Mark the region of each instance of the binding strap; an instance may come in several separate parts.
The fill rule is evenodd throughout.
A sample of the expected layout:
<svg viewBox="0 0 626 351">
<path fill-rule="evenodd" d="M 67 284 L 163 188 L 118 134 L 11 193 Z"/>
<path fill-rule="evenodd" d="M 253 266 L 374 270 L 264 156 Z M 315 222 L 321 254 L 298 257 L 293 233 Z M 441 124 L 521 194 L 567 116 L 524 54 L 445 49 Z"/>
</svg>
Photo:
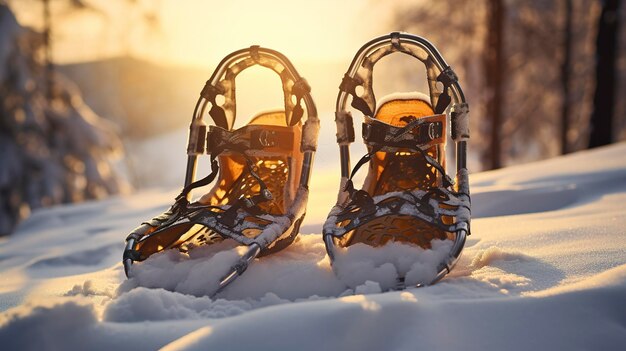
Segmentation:
<svg viewBox="0 0 626 351">
<path fill-rule="evenodd" d="M 283 153 L 290 152 L 298 147 L 294 134 L 294 130 L 297 126 L 292 127 L 259 125 L 249 125 L 234 131 L 229 131 L 223 128 L 216 126 L 210 126 L 209 130 L 206 137 L 207 147 L 207 153 L 212 154 L 226 151 L 241 150 L 248 150 L 261 151 L 269 153 Z"/>
<path fill-rule="evenodd" d="M 445 143 L 446 117 L 444 114 L 417 118 L 413 116 L 408 116 L 402 117 L 413 121 L 408 125 L 403 127 L 397 127 L 373 118 L 367 118 L 362 127 L 362 135 L 366 144 L 373 147 L 380 146 L 379 151 L 396 151 L 397 148 L 405 148 L 415 150 L 439 144 Z M 406 128 L 410 125 L 413 127 Z"/>
<path fill-rule="evenodd" d="M 443 143 L 445 136 L 445 114 L 432 116 L 416 118 L 403 127 L 395 127 L 371 118 L 367 120 L 370 124 L 379 126 L 380 131 L 372 133 L 382 133 L 377 136 L 371 136 L 383 141 L 367 143 L 371 146 L 371 150 L 360 159 L 354 167 L 347 181 L 343 190 L 347 192 L 352 199 L 357 192 L 352 180 L 360 168 L 371 160 L 372 156 L 379 151 L 395 151 L 394 148 L 405 148 L 416 150 L 422 156 L 427 163 L 439 171 L 442 176 L 443 186 L 446 188 L 454 184 L 452 180 L 446 173 L 444 168 L 440 165 L 438 161 L 428 155 L 424 150 L 428 148 L 432 144 Z M 441 128 L 437 138 L 433 138 L 430 142 L 425 144 L 420 143 L 421 139 L 420 134 L 426 132 L 419 132 L 425 125 L 429 126 L 426 130 L 432 130 Z M 428 133 L 436 136 L 435 131 Z M 362 193 L 360 197 L 364 197 Z"/>
<path fill-rule="evenodd" d="M 300 146 L 295 142 L 294 129 L 300 127 L 296 125 L 292 127 L 260 125 L 248 125 L 232 132 L 217 126 L 211 126 L 206 136 L 207 152 L 211 157 L 211 173 L 204 178 L 194 182 L 185 187 L 177 197 L 172 210 L 181 213 L 185 211 L 189 204 L 187 196 L 193 189 L 207 185 L 213 182 L 219 171 L 219 164 L 216 157 L 225 152 L 234 152 L 243 156 L 246 162 L 246 167 L 251 176 L 257 181 L 260 187 L 260 193 L 251 197 L 238 199 L 231 207 L 228 213 L 233 213 L 242 207 L 251 209 L 263 202 L 272 200 L 273 196 L 263 181 L 254 169 L 254 164 L 247 152 L 275 154 L 290 153 Z"/>
</svg>

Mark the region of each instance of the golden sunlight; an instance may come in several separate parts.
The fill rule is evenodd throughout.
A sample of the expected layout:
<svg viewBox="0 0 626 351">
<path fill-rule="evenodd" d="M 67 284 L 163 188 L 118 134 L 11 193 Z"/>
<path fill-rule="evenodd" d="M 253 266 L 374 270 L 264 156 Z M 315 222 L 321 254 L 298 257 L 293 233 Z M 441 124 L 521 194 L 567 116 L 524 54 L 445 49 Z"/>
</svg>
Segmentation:
<svg viewBox="0 0 626 351">
<path fill-rule="evenodd" d="M 312 1 L 279 0 L 270 2 L 248 1 L 206 1 L 196 0 L 183 2 L 171 0 L 152 1 L 144 0 L 135 2 L 121 1 L 87 1 L 85 8 L 76 9 L 63 2 L 51 2 L 54 23 L 53 38 L 55 45 L 54 54 L 56 62 L 72 62 L 98 59 L 106 57 L 131 55 L 162 63 L 213 67 L 226 53 L 255 44 L 277 49 L 294 60 L 325 61 L 349 58 L 360 44 L 381 32 L 376 24 L 386 23 L 387 12 L 384 7 L 367 0 L 334 1 L 330 0 Z M 41 4 L 37 2 L 12 2 L 19 20 L 23 23 L 36 28 L 42 28 Z M 377 18 L 373 18 L 372 13 L 376 13 Z"/>
</svg>

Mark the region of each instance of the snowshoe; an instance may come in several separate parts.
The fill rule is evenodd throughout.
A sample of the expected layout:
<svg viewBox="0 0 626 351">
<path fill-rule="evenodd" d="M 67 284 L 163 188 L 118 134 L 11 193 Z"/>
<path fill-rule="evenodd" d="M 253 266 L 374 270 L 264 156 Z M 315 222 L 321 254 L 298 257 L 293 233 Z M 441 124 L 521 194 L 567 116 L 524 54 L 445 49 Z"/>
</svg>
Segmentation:
<svg viewBox="0 0 626 351">
<path fill-rule="evenodd" d="M 126 275 L 130 276 L 133 262 L 144 260 L 153 254 L 167 249 L 176 248 L 185 251 L 201 245 L 207 245 L 231 238 L 248 249 L 219 282 L 220 290 L 244 272 L 253 259 L 282 250 L 295 240 L 305 214 L 310 174 L 319 128 L 317 112 L 306 80 L 299 75 L 290 61 L 279 52 L 256 46 L 231 53 L 222 60 L 202 90 L 191 122 L 187 152 L 188 158 L 184 188 L 169 210 L 134 229 L 126 239 L 123 263 Z M 280 76 L 284 94 L 284 110 L 261 113 L 253 117 L 247 125 L 233 130 L 236 112 L 235 77 L 245 69 L 257 65 L 271 69 Z M 194 180 L 198 156 L 206 152 L 209 156 L 212 170 L 209 175 L 200 180 Z M 214 183 L 212 189 L 196 201 L 190 202 L 191 190 Z M 215 125 L 208 126 L 202 118 L 207 110 Z M 308 116 L 303 124 L 304 113 Z"/>
<path fill-rule="evenodd" d="M 351 246 L 359 243 L 374 247 L 380 247 L 390 242 L 400 242 L 420 248 L 417 253 L 431 248 L 434 240 L 451 240 L 450 250 L 437 266 L 436 273 L 425 281 L 413 282 L 414 286 L 434 284 L 451 270 L 459 258 L 467 236 L 470 232 L 470 199 L 466 156 L 468 132 L 468 107 L 456 76 L 433 45 L 425 39 L 411 34 L 395 32 L 370 41 L 362 47 L 353 60 L 340 85 L 336 108 L 337 140 L 340 148 L 341 168 L 341 182 L 337 204 L 332 209 L 324 225 L 323 237 L 331 262 L 335 263 L 338 250 L 349 250 Z M 377 102 L 372 88 L 373 68 L 379 59 L 396 52 L 407 54 L 420 60 L 426 67 L 429 95 L 414 93 L 393 94 Z M 349 144 L 355 141 L 352 113 L 347 110 L 348 97 L 351 97 L 351 106 L 363 114 L 362 136 L 368 151 L 350 172 L 350 157 Z M 456 145 L 456 183 L 446 174 L 447 121 L 451 123 L 451 139 Z M 369 171 L 360 190 L 356 189 L 352 180 L 357 170 L 369 163 Z M 403 277 L 399 273 L 397 288 L 404 288 Z"/>
</svg>

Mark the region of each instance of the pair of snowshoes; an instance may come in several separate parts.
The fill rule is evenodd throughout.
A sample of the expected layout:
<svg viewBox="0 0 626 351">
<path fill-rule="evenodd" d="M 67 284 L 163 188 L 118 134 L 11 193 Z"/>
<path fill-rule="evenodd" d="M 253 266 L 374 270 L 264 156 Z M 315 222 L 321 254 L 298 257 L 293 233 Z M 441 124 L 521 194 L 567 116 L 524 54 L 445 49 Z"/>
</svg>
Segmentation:
<svg viewBox="0 0 626 351">
<path fill-rule="evenodd" d="M 470 205 L 466 153 L 468 134 L 468 107 L 454 73 L 431 43 L 418 36 L 396 32 L 371 40 L 359 50 L 341 84 L 336 109 L 337 136 L 341 159 L 341 183 L 337 205 L 333 207 L 323 228 L 323 237 L 331 262 L 335 262 L 338 250 L 347 250 L 355 243 L 378 247 L 391 242 L 407 243 L 421 250 L 430 249 L 434 240 L 449 240 L 452 244 L 436 267 L 436 274 L 425 281 L 410 283 L 415 286 L 433 284 L 449 272 L 459 258 L 469 231 Z M 232 53 L 222 60 L 202 90 L 191 122 L 187 152 L 188 160 L 184 188 L 169 210 L 133 230 L 126 240 L 123 263 L 127 276 L 132 274 L 131 268 L 134 262 L 144 260 L 153 254 L 171 248 L 187 251 L 199 246 L 209 245 L 229 238 L 248 248 L 218 282 L 219 291 L 243 273 L 255 258 L 281 251 L 295 240 L 306 211 L 308 188 L 319 129 L 319 121 L 309 86 L 286 57 L 274 50 L 254 46 Z M 254 64 L 269 68 L 280 76 L 284 94 L 284 109 L 257 114 L 245 127 L 233 129 L 236 111 L 235 78 L 241 72 Z M 372 88 L 372 68 L 383 56 L 400 51 L 419 59 L 426 67 L 430 95 L 408 94 L 392 96 L 377 103 Z M 363 136 L 368 152 L 351 171 L 349 144 L 354 141 L 353 119 L 347 105 L 350 96 L 352 107 L 364 114 Z M 448 119 L 451 124 L 451 138 L 456 145 L 456 182 L 445 171 Z M 194 180 L 198 155 L 209 154 L 212 172 L 201 180 Z M 356 190 L 352 179 L 358 169 L 368 163 L 369 172 L 361 190 Z M 213 183 L 212 189 L 195 201 L 190 201 L 192 190 Z M 215 124 L 208 127 L 203 119 L 207 110 Z M 399 277 L 398 287 L 404 287 L 403 277 Z"/>
</svg>

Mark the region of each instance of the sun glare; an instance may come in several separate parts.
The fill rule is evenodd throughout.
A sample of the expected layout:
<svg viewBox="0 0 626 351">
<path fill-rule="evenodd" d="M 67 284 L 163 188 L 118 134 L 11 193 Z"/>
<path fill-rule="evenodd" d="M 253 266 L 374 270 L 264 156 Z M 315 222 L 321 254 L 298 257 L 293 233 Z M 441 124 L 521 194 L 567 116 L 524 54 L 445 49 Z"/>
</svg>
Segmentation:
<svg viewBox="0 0 626 351">
<path fill-rule="evenodd" d="M 358 42 L 363 41 L 360 34 L 364 32 L 366 37 L 371 36 L 371 26 L 363 26 L 358 19 L 361 9 L 367 5 L 367 1 L 352 0 L 348 1 L 302 1 L 280 0 L 270 2 L 248 1 L 224 2 L 209 2 L 197 1 L 195 5 L 182 7 L 179 2 L 167 1 L 163 3 L 164 24 L 174 61 L 205 65 L 206 58 L 219 59 L 224 53 L 255 44 L 273 48 L 282 51 L 293 59 L 305 60 L 331 60 L 350 56 Z"/>
<path fill-rule="evenodd" d="M 260 45 L 281 51 L 294 60 L 319 61 L 334 61 L 351 56 L 361 43 L 375 35 L 382 33 L 378 25 L 386 23 L 386 6 L 379 6 L 368 0 L 334 1 L 330 0 L 310 1 L 281 0 L 266 2 L 248 0 L 238 1 L 207 1 L 195 0 L 182 2 L 172 0 L 150 1 L 85 1 L 87 7 L 81 9 L 73 8 L 65 2 L 51 2 L 55 62 L 62 63 L 100 59 L 108 57 L 130 55 L 162 63 L 201 66 L 214 66 L 226 53 L 252 45 Z M 42 30 L 42 3 L 13 1 L 13 6 L 21 23 Z"/>
</svg>

